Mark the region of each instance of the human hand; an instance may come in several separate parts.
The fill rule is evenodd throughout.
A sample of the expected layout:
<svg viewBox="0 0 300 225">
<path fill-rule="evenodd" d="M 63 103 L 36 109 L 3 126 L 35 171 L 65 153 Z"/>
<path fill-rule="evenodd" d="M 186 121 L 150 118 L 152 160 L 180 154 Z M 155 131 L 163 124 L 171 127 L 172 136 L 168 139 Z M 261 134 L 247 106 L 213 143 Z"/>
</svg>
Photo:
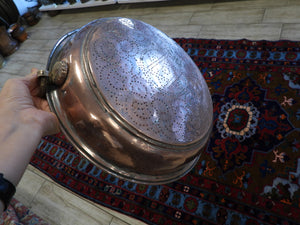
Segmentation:
<svg viewBox="0 0 300 225">
<path fill-rule="evenodd" d="M 25 77 L 7 80 L 0 93 L 0 147 L 0 173 L 3 173 L 5 178 L 10 181 L 15 185 L 17 185 L 23 174 L 37 146 L 40 142 L 42 136 L 53 134 L 59 132 L 59 125 L 58 120 L 54 113 L 50 112 L 49 106 L 46 100 L 38 97 L 39 89 L 37 74 L 37 69 L 32 69 L 31 74 Z M 0 203 L 0 212 L 2 208 L 1 201 Z"/>
<path fill-rule="evenodd" d="M 39 89 L 37 74 L 37 69 L 32 69 L 31 74 L 23 78 L 11 79 L 6 82 L 0 93 L 0 147 L 0 173 L 4 174 L 4 177 L 14 185 L 16 186 L 20 180 L 42 136 L 52 134 L 59 132 L 59 125 L 58 120 L 54 113 L 50 112 L 49 106 L 46 100 L 38 97 Z M 0 214 L 4 208 L 4 205 L 0 198 Z"/>
<path fill-rule="evenodd" d="M 5 118 L 5 122 L 9 125 L 14 125 L 14 127 L 22 125 L 28 125 L 32 126 L 40 131 L 42 136 L 53 134 L 59 132 L 59 125 L 58 120 L 55 114 L 50 111 L 49 106 L 47 100 L 38 97 L 39 89 L 37 75 L 37 69 L 32 69 L 31 73 L 25 77 L 21 78 L 11 79 L 7 81 L 2 90 L 0 94 L 0 120 Z"/>
</svg>

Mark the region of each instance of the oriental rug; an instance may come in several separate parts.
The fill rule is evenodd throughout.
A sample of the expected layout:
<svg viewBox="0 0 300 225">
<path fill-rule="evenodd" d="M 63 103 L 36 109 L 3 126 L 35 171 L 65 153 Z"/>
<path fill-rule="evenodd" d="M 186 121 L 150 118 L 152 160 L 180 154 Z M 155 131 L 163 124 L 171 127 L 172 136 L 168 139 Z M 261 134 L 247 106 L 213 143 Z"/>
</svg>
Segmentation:
<svg viewBox="0 0 300 225">
<path fill-rule="evenodd" d="M 8 207 L 7 210 L 0 214 L 0 224 L 3 225 L 49 225 L 49 224 L 34 213 L 27 207 L 21 203 L 17 200 L 13 198 Z"/>
<path fill-rule="evenodd" d="M 211 92 L 214 105 L 214 125 L 212 135 L 197 164 L 186 176 L 175 182 L 164 185 L 141 185 L 119 179 L 99 169 L 78 153 L 62 134 L 43 137 L 30 163 L 49 176 L 58 183 L 78 194 L 95 202 L 150 224 L 168 225 L 209 224 L 235 224 L 239 225 L 272 224 L 300 224 L 300 63 L 300 42 L 285 41 L 269 42 L 271 41 L 179 39 L 174 40 L 189 54 L 201 71 L 207 82 Z"/>
</svg>

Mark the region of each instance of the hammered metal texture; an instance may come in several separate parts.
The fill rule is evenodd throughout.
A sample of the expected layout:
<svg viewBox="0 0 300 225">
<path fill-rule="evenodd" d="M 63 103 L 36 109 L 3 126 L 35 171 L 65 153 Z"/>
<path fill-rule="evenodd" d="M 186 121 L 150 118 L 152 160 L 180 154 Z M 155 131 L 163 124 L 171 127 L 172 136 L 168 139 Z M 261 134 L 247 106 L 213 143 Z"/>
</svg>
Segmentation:
<svg viewBox="0 0 300 225">
<path fill-rule="evenodd" d="M 141 21 L 125 18 L 108 18 L 97 21 L 86 42 L 85 53 L 92 76 L 102 96 L 111 109 L 115 113 L 132 127 L 150 138 L 163 143 L 179 145 L 192 143 L 200 140 L 208 132 L 212 122 L 212 104 L 210 94 L 206 83 L 198 68 L 184 50 L 170 38 L 157 29 Z"/>
</svg>

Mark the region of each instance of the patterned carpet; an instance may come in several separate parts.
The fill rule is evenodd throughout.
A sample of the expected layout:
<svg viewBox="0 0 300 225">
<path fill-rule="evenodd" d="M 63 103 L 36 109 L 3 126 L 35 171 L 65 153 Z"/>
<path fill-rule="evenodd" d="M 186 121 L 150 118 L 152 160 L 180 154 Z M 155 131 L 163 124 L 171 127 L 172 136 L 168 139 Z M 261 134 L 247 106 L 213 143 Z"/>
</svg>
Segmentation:
<svg viewBox="0 0 300 225">
<path fill-rule="evenodd" d="M 174 224 L 178 225 L 199 224 L 299 224 L 300 218 L 300 73 L 300 42 L 282 41 L 274 42 L 241 40 L 235 41 L 219 40 L 175 39 L 191 57 L 199 67 L 209 86 L 214 104 L 214 126 L 211 138 L 198 163 L 192 171 L 180 180 L 166 185 L 149 186 L 132 183 L 118 179 L 96 167 L 80 155 L 65 138 L 62 134 L 46 137 L 42 139 L 38 148 L 32 159 L 31 164 L 67 188 L 95 202 L 136 218 L 150 224 Z"/>
<path fill-rule="evenodd" d="M 0 224 L 3 225 L 47 225 L 49 224 L 35 214 L 28 208 L 24 205 L 15 199 L 12 199 L 9 206 L 8 206 L 7 210 L 0 215 Z"/>
</svg>

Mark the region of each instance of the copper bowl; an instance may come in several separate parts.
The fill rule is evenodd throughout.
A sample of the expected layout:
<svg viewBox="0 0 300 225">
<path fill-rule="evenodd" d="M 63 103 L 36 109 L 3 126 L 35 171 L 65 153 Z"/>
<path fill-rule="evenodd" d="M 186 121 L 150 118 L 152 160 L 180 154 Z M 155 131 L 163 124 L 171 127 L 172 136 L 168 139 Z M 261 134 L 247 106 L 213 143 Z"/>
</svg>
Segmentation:
<svg viewBox="0 0 300 225">
<path fill-rule="evenodd" d="M 87 158 L 102 169 L 119 177 L 136 183 L 157 184 L 167 183 L 178 179 L 186 174 L 197 162 L 202 149 L 208 140 L 212 126 L 213 114 L 212 100 L 206 83 L 198 68 L 187 54 L 177 43 L 155 28 L 141 21 L 125 18 L 103 18 L 92 22 L 63 36 L 57 43 L 50 54 L 46 71 L 40 71 L 41 83 L 47 83 L 46 95 L 51 109 L 59 119 L 62 131 L 76 148 Z"/>
</svg>

